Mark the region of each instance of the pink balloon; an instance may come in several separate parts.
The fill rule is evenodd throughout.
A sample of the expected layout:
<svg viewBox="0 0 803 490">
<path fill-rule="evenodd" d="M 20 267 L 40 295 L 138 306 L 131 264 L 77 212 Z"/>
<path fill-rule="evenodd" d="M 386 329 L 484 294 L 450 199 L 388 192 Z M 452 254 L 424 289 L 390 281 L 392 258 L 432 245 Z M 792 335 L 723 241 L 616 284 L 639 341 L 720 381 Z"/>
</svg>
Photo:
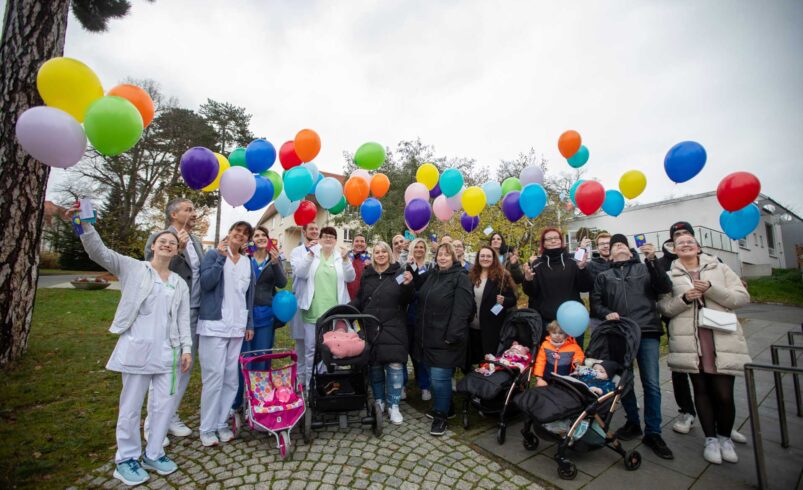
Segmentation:
<svg viewBox="0 0 803 490">
<path fill-rule="evenodd" d="M 454 212 L 450 207 L 445 195 L 442 194 L 433 201 L 432 209 L 437 219 L 441 221 L 447 221 L 453 216 Z"/>
<path fill-rule="evenodd" d="M 462 209 L 462 200 L 463 188 L 459 192 L 453 196 L 449 198 L 447 198 L 447 202 L 451 210 L 456 212 Z"/>
<path fill-rule="evenodd" d="M 425 185 L 421 183 L 416 182 L 409 185 L 405 191 L 405 204 L 409 203 L 412 199 L 421 199 L 428 203 L 429 199 L 429 190 Z"/>
<path fill-rule="evenodd" d="M 76 164 L 83 156 L 87 146 L 87 139 L 81 124 L 69 114 L 59 109 L 45 106 L 38 106 L 27 109 L 18 119 L 16 126 L 16 135 L 21 147 L 35 159 L 48 166 L 60 168 L 67 168 Z"/>
<path fill-rule="evenodd" d="M 222 198 L 230 205 L 234 207 L 240 206 L 249 201 L 254 194 L 256 189 L 256 181 L 254 176 L 247 168 L 239 166 L 232 166 L 222 174 L 220 182 L 220 193 Z"/>
</svg>

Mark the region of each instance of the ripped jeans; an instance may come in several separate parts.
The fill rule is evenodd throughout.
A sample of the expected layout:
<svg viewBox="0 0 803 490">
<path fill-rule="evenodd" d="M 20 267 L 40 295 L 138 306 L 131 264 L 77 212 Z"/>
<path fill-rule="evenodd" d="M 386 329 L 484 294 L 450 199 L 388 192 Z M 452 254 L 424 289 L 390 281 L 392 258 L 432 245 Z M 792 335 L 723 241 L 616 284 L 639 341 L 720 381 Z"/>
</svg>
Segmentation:
<svg viewBox="0 0 803 490">
<path fill-rule="evenodd" d="M 392 363 L 384 365 L 375 365 L 370 368 L 371 382 L 374 398 L 375 400 L 384 402 L 388 407 L 400 405 L 401 392 L 403 385 L 403 376 L 404 366 L 400 363 Z M 386 383 L 388 386 L 386 391 Z"/>
</svg>

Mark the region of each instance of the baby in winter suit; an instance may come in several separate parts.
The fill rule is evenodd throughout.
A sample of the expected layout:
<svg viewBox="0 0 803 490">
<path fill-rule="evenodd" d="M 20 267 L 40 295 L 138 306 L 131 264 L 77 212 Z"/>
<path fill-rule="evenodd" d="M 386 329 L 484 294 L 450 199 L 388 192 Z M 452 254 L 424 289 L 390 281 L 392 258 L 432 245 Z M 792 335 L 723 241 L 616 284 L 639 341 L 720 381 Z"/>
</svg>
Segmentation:
<svg viewBox="0 0 803 490">
<path fill-rule="evenodd" d="M 504 369 L 516 369 L 520 372 L 526 368 L 530 360 L 530 352 L 529 348 L 514 341 L 510 348 L 505 351 L 501 356 L 495 356 L 491 354 L 486 354 L 485 359 L 487 362 L 482 363 L 475 371 L 484 375 L 489 376 L 495 372 Z"/>
<path fill-rule="evenodd" d="M 620 368 L 619 364 L 614 361 L 604 361 L 593 359 L 585 359 L 584 365 L 579 367 L 571 376 L 581 381 L 587 385 L 591 391 L 599 396 L 609 393 L 616 387 L 611 378 L 619 372 Z"/>
</svg>

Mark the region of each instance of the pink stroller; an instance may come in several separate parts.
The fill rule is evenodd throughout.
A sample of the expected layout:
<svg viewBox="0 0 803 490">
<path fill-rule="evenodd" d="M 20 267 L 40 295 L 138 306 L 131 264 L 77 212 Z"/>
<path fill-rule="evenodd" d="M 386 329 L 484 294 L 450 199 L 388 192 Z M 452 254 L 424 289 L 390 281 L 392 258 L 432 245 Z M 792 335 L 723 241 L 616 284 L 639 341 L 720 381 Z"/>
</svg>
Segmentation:
<svg viewBox="0 0 803 490">
<path fill-rule="evenodd" d="M 267 432 L 275 436 L 281 457 L 285 458 L 290 452 L 291 441 L 290 431 L 302 418 L 305 412 L 305 405 L 302 388 L 297 376 L 297 354 L 293 351 L 268 349 L 240 353 L 240 363 L 244 384 L 245 417 L 250 428 L 262 432 Z M 255 364 L 262 363 L 264 368 L 265 362 L 270 368 L 259 370 Z"/>
</svg>

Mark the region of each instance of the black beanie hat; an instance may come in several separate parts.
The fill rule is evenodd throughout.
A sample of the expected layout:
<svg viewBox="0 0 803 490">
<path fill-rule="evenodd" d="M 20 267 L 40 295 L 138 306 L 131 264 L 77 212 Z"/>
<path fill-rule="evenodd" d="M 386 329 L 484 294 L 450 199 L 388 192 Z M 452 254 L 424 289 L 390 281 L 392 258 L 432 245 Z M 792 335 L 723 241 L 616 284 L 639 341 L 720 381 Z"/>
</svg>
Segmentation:
<svg viewBox="0 0 803 490">
<path fill-rule="evenodd" d="M 610 244 L 610 248 L 612 251 L 615 244 L 616 243 L 622 243 L 626 245 L 629 249 L 629 244 L 628 240 L 626 236 L 622 234 L 615 234 L 611 237 Z"/>
<path fill-rule="evenodd" d="M 619 373 L 621 369 L 621 365 L 615 361 L 610 360 L 606 360 L 598 363 L 597 364 L 601 365 L 606 372 L 609 380 Z"/>
<path fill-rule="evenodd" d="M 683 221 L 679 221 L 672 225 L 669 230 L 671 239 L 674 239 L 674 235 L 677 231 L 684 230 L 688 231 L 692 236 L 696 236 L 694 230 L 690 223 Z"/>
</svg>

